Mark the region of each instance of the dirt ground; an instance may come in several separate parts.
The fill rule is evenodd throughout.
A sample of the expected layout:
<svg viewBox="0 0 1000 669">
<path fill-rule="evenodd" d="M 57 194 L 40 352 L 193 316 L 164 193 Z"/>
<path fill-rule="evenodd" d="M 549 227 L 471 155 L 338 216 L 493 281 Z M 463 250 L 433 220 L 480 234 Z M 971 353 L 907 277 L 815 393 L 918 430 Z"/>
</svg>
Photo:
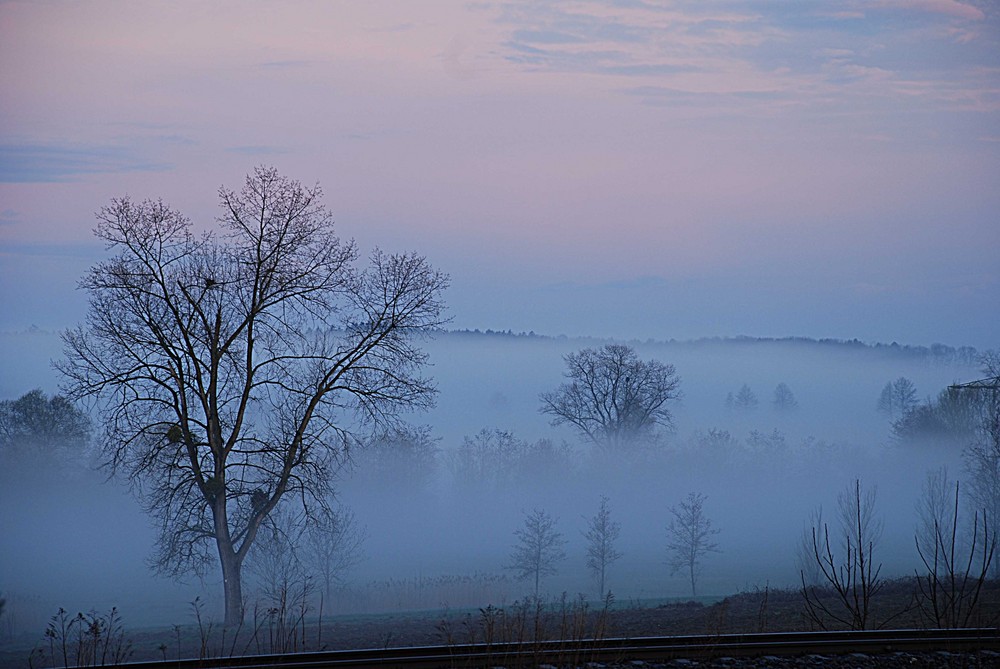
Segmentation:
<svg viewBox="0 0 1000 669">
<path fill-rule="evenodd" d="M 799 590 L 759 590 L 733 595 L 711 605 L 683 602 L 646 607 L 639 604 L 612 607 L 569 599 L 541 603 L 531 602 L 474 610 L 421 612 L 320 618 L 255 614 L 238 630 L 224 630 L 212 624 L 174 626 L 166 628 L 122 629 L 117 636 L 106 633 L 97 641 L 105 657 L 126 656 L 131 661 L 321 650 L 396 647 L 527 640 L 537 638 L 643 637 L 647 636 L 800 631 L 820 628 L 808 614 Z M 887 583 L 872 605 L 868 627 L 899 628 L 934 627 L 933 619 L 914 598 L 915 581 L 908 579 Z M 34 638 L 17 638 L 0 651 L 0 667 L 54 666 L 62 664 L 62 637 L 46 637 L 43 630 Z M 975 614 L 968 619 L 968 626 L 996 627 L 1000 618 L 1000 583 L 990 583 L 981 593 Z M 72 667 L 77 654 L 94 652 L 86 636 L 67 634 L 68 662 Z M 846 626 L 825 619 L 829 629 L 842 629 Z M 836 612 L 833 599 L 824 601 Z"/>
</svg>

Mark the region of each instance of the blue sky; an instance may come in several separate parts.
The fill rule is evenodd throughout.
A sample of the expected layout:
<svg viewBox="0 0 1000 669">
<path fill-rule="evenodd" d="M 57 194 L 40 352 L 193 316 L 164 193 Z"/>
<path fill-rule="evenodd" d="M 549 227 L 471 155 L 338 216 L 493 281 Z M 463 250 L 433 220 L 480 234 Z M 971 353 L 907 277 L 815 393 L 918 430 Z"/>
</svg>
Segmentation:
<svg viewBox="0 0 1000 669">
<path fill-rule="evenodd" d="M 804 336 L 997 347 L 1000 341 L 1000 8 L 995 3 L 951 0 L 780 2 L 509 1 L 505 2 L 68 2 L 0 2 L 0 330 L 68 327 L 83 317 L 85 306 L 74 281 L 103 251 L 92 239 L 93 213 L 115 196 L 162 197 L 201 225 L 212 225 L 219 185 L 236 186 L 255 164 L 272 164 L 293 178 L 322 184 L 342 235 L 390 250 L 419 250 L 454 278 L 448 297 L 455 326 L 656 339 L 724 335 Z"/>
</svg>

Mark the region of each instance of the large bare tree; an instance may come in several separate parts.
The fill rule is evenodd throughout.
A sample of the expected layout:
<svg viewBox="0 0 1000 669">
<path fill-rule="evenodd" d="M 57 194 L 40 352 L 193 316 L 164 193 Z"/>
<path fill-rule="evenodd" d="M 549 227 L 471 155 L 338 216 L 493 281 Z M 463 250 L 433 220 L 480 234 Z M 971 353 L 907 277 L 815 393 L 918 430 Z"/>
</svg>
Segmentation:
<svg viewBox="0 0 1000 669">
<path fill-rule="evenodd" d="M 673 419 L 667 403 L 679 397 L 679 381 L 674 366 L 656 360 L 642 361 L 631 347 L 619 344 L 608 344 L 599 349 L 588 348 L 565 356 L 567 381 L 555 390 L 541 395 L 541 412 L 552 415 L 552 424 L 569 423 L 588 439 L 600 447 L 617 450 L 649 436 L 657 425 L 670 427 Z"/>
<path fill-rule="evenodd" d="M 425 357 L 414 337 L 442 324 L 442 294 L 448 279 L 418 255 L 372 252 L 368 266 L 359 269 L 357 246 L 334 235 L 332 217 L 320 202 L 321 192 L 261 166 L 248 175 L 241 191 L 220 188 L 219 230 L 196 235 L 189 220 L 160 201 L 114 200 L 98 214 L 97 236 L 106 242 L 113 256 L 95 265 L 80 282 L 91 300 L 85 325 L 64 333 L 65 358 L 59 365 L 69 397 L 94 401 L 104 426 L 103 448 L 112 471 L 130 478 L 147 510 L 159 517 L 160 533 L 153 561 L 159 572 L 175 575 L 206 568 L 217 556 L 224 581 L 226 623 L 236 623 L 242 616 L 241 567 L 263 524 L 284 499 L 311 515 L 324 512 L 331 477 L 344 459 L 352 429 L 371 421 L 391 420 L 400 410 L 429 406 L 434 387 L 419 372 Z"/>
</svg>

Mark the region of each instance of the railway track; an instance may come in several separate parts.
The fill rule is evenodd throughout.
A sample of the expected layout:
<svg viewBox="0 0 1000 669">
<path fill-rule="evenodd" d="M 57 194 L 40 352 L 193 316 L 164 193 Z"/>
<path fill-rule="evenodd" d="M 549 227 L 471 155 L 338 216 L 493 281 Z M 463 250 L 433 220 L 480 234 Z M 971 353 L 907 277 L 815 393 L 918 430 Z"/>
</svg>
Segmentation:
<svg viewBox="0 0 1000 669">
<path fill-rule="evenodd" d="M 411 669 L 493 667 L 582 666 L 589 662 L 610 664 L 634 661 L 662 661 L 679 658 L 700 659 L 723 657 L 820 655 L 824 654 L 950 651 L 1000 650 L 1000 637 L 995 627 L 952 630 L 910 630 L 784 633 L 696 636 L 650 637 L 645 638 L 479 644 L 295 653 L 288 654 L 130 663 L 127 669 L 199 669 L 209 667 L 232 669 L 252 669 L 266 667 L 313 669 L 324 667 L 403 667 Z"/>
</svg>

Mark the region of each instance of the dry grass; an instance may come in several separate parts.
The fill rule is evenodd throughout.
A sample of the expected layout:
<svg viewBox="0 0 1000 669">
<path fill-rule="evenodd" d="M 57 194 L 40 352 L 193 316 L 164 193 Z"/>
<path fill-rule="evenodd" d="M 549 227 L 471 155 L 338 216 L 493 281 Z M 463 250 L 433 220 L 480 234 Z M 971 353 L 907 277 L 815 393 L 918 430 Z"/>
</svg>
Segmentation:
<svg viewBox="0 0 1000 669">
<path fill-rule="evenodd" d="M 535 639 L 564 638 L 572 639 L 674 635 L 804 631 L 812 630 L 799 589 L 773 589 L 764 587 L 736 594 L 708 606 L 692 601 L 644 607 L 640 602 L 612 608 L 610 602 L 590 603 L 569 597 L 547 602 L 527 600 L 500 607 L 488 606 L 477 610 L 420 612 L 399 614 L 341 616 L 319 618 L 316 611 L 293 621 L 299 630 L 295 650 L 378 648 L 477 642 L 531 641 Z M 247 652 L 268 652 L 267 644 L 247 643 L 255 625 L 250 621 L 240 633 L 248 639 L 233 639 L 234 631 L 204 622 L 200 624 L 125 631 L 133 660 L 230 655 L 235 649 Z M 886 628 L 922 628 L 932 626 L 915 604 L 916 582 L 912 577 L 887 582 L 874 602 L 874 622 Z M 988 582 L 982 591 L 979 610 L 972 620 L 975 626 L 995 627 L 1000 621 L 1000 582 Z M 20 639 L 0 652 L 0 667 L 28 666 L 28 656 L 49 639 Z M 257 641 L 273 636 L 274 619 L 262 625 L 258 618 Z"/>
</svg>

